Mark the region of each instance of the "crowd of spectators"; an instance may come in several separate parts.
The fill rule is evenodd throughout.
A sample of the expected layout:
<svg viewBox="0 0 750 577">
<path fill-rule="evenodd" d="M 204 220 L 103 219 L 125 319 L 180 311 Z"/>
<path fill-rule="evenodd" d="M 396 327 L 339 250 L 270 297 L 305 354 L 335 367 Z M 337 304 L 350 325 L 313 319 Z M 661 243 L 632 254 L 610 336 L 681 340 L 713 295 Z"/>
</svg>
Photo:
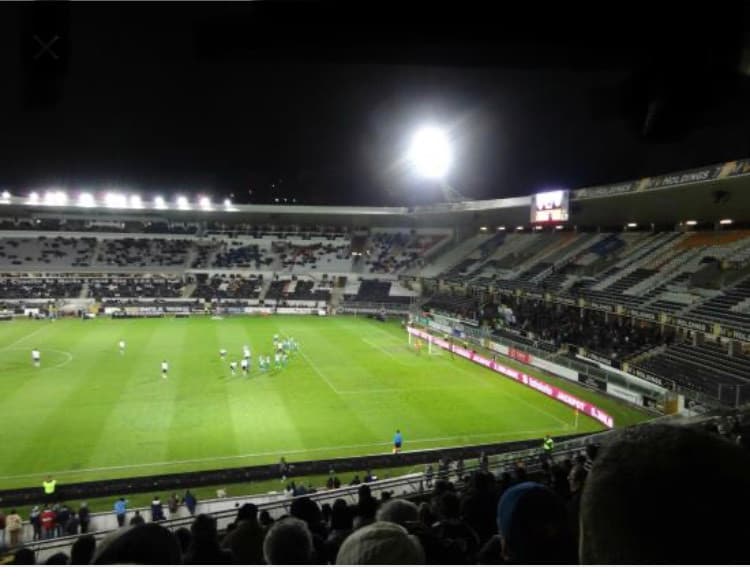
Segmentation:
<svg viewBox="0 0 750 577">
<path fill-rule="evenodd" d="M 80 279 L 19 277 L 0 277 L 0 299 L 41 299 L 78 298 L 82 289 L 83 283 Z"/>
<path fill-rule="evenodd" d="M 642 322 L 634 322 L 628 318 L 612 315 L 607 319 L 604 312 L 554 304 L 538 300 L 514 300 L 506 302 L 507 306 L 512 312 L 512 320 L 504 319 L 501 325 L 514 327 L 530 338 L 540 340 L 553 344 L 556 349 L 565 344 L 572 344 L 606 357 L 612 360 L 621 360 L 658 346 L 672 342 L 673 338 L 670 332 L 663 333 L 658 325 Z"/>
<path fill-rule="evenodd" d="M 181 266 L 186 265 L 189 253 L 194 244 L 188 240 L 158 239 L 139 239 L 127 238 L 125 239 L 104 239 L 100 241 L 100 252 L 97 258 L 97 263 L 102 265 L 122 267 L 158 267 Z"/>
<path fill-rule="evenodd" d="M 214 299 L 249 299 L 258 298 L 260 294 L 263 279 L 262 275 L 246 277 L 232 274 L 224 275 L 214 275 L 209 278 L 204 274 L 197 276 L 196 287 L 192 295 L 193 298 Z"/>
<path fill-rule="evenodd" d="M 546 457 L 540 471 L 530 474 L 520 462 L 510 470 L 491 472 L 485 460 L 477 471 L 449 476 L 441 463 L 434 481 L 430 472 L 427 492 L 406 498 L 384 491 L 376 498 L 369 484 L 358 485 L 358 500 L 351 505 L 341 498 L 321 506 L 306 495 L 297 497 L 284 516 L 274 519 L 251 503 L 243 504 L 226 530 L 218 531 L 216 518 L 200 513 L 190 525 L 173 531 L 139 516 L 95 545 L 90 535 L 81 536 L 69 552 L 49 559 L 46 563 L 151 564 L 555 564 L 695 564 L 714 563 L 745 564 L 750 562 L 750 550 L 746 545 L 750 531 L 743 523 L 723 522 L 729 518 L 744 519 L 750 512 L 750 504 L 744 496 L 750 477 L 750 457 L 743 433 L 748 425 L 740 416 L 706 425 L 646 424 L 613 432 L 601 445 L 589 444 L 583 452 L 556 459 L 554 453 Z M 57 525 L 49 523 L 50 513 L 59 521 L 62 508 L 56 513 L 49 510 L 38 512 L 40 532 L 55 534 Z M 33 551 L 22 548 L 15 553 L 15 563 L 33 563 Z M 63 530 L 83 521 L 81 511 L 69 512 Z M 151 518 L 159 519 L 152 504 Z"/>
<path fill-rule="evenodd" d="M 98 299 L 141 298 L 180 298 L 185 283 L 179 278 L 163 277 L 154 275 L 141 277 L 109 277 L 99 280 L 89 280 L 89 296 Z"/>
<path fill-rule="evenodd" d="M 415 233 L 383 233 L 374 233 L 369 239 L 368 256 L 366 263 L 371 273 L 378 273 L 393 274 L 422 264 L 424 255 L 430 248 L 440 241 L 442 237 L 427 235 L 419 235 Z"/>
<path fill-rule="evenodd" d="M 49 265 L 77 267 L 89 267 L 96 245 L 96 238 L 65 238 L 59 237 L 51 238 L 39 237 L 37 238 L 0 238 L 0 264 L 8 266 L 30 266 Z"/>
</svg>

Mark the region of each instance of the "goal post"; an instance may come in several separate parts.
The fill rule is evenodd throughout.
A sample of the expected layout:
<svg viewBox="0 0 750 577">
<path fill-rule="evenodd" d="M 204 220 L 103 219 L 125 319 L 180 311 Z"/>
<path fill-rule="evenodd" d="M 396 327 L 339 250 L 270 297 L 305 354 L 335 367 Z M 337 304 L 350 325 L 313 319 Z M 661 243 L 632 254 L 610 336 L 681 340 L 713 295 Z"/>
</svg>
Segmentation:
<svg viewBox="0 0 750 577">
<path fill-rule="evenodd" d="M 428 355 L 439 355 L 441 350 L 440 347 L 434 344 L 431 339 L 425 339 L 415 336 L 408 332 L 408 341 L 410 349 L 414 349 L 418 353 L 420 353 L 422 349 L 426 349 Z"/>
</svg>

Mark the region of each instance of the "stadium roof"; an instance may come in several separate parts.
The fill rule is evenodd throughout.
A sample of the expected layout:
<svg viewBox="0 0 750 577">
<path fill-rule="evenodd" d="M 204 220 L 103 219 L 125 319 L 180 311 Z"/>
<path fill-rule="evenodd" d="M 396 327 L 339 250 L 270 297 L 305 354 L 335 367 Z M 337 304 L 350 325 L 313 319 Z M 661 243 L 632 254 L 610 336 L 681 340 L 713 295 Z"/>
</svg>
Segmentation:
<svg viewBox="0 0 750 577">
<path fill-rule="evenodd" d="M 134 208 L 122 194 L 124 204 L 118 208 L 106 207 L 101 199 L 98 206 L 79 206 L 78 197 L 59 191 L 38 194 L 38 201 L 30 201 L 29 196 L 7 195 L 0 197 L 0 215 L 40 218 L 118 218 L 237 221 L 255 224 L 335 224 L 347 226 L 413 226 L 418 227 L 468 225 L 485 226 L 492 230 L 498 226 L 528 226 L 530 213 L 531 196 L 487 200 L 440 203 L 413 207 L 401 206 L 365 207 L 351 206 L 310 206 L 298 204 L 202 205 L 196 200 L 181 199 L 186 203 L 180 208 L 174 199 L 163 208 L 154 208 L 152 199 L 137 196 L 139 208 Z M 571 225 L 592 227 L 601 226 L 622 226 L 631 222 L 647 224 L 673 225 L 683 221 L 716 222 L 729 218 L 738 223 L 750 223 L 750 159 L 717 164 L 675 173 L 642 178 L 637 180 L 570 191 L 571 205 Z M 86 202 L 96 204 L 96 198 L 88 192 Z M 65 202 L 57 202 L 62 194 Z"/>
</svg>

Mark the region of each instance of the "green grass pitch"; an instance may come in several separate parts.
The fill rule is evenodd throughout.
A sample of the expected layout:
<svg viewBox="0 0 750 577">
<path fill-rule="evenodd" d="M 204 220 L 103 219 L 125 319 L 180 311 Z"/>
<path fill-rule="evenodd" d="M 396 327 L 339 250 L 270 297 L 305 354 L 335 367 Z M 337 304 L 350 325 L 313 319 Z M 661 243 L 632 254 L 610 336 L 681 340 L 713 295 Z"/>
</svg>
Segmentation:
<svg viewBox="0 0 750 577">
<path fill-rule="evenodd" d="M 0 324 L 0 393 L 3 423 L 0 447 L 0 488 L 39 485 L 46 474 L 53 473 L 60 483 L 277 462 L 282 455 L 290 461 L 390 452 L 392 434 L 398 427 L 404 434 L 404 451 L 574 433 L 575 416 L 570 408 L 488 370 L 448 354 L 417 354 L 407 343 L 407 335 L 398 322 L 383 323 L 358 317 L 272 317 L 107 320 L 12 321 Z M 522 368 L 597 404 L 623 426 L 646 418 L 643 413 L 564 381 Z M 256 360 L 258 353 L 271 354 L 273 334 L 295 337 L 301 347 L 286 368 L 261 375 Z M 245 342 L 252 347 L 253 365 L 250 377 L 230 376 L 229 359 L 239 360 Z M 577 431 L 596 431 L 601 425 L 581 415 Z M 31 348 L 41 349 L 42 367 L 32 367 Z M 164 358 L 171 364 L 168 380 L 161 379 L 159 364 Z M 127 341 L 126 354 L 118 353 L 118 340 Z M 219 359 L 220 348 L 229 350 L 227 362 Z"/>
</svg>

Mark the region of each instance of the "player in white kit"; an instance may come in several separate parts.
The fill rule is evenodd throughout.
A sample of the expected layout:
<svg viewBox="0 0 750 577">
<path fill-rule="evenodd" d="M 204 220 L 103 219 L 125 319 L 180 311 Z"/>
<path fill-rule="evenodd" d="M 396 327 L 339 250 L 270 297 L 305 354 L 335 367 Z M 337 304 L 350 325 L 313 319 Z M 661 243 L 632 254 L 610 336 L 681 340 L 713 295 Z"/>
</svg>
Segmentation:
<svg viewBox="0 0 750 577">
<path fill-rule="evenodd" d="M 124 355 L 126 347 L 126 344 L 124 340 L 120 340 L 119 343 L 119 351 L 121 355 Z"/>
<path fill-rule="evenodd" d="M 231 361 L 230 364 L 229 364 L 232 376 L 234 376 L 236 373 L 237 366 L 237 362 L 235 361 Z"/>
<path fill-rule="evenodd" d="M 248 376 L 249 363 L 249 359 L 244 357 L 241 361 L 241 368 L 244 376 Z"/>
<path fill-rule="evenodd" d="M 39 350 L 35 348 L 33 349 L 32 350 L 32 360 L 33 364 L 35 367 L 39 367 L 41 362 L 41 354 Z"/>
<path fill-rule="evenodd" d="M 169 366 L 167 361 L 163 360 L 161 363 L 161 370 L 163 380 L 168 378 L 168 374 Z"/>
</svg>

